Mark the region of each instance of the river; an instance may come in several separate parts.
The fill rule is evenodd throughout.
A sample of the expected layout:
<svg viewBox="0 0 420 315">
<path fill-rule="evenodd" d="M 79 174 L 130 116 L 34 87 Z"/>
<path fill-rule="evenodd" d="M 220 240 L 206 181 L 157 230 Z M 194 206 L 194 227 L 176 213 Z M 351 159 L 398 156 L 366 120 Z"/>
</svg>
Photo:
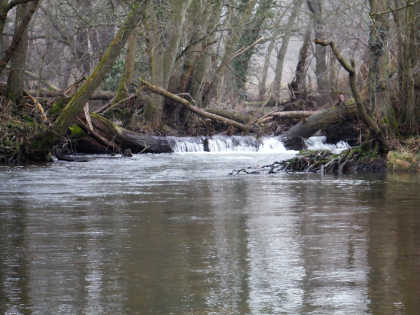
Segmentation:
<svg viewBox="0 0 420 315">
<path fill-rule="evenodd" d="M 86 163 L 57 162 L 42 166 L 0 168 L 0 314 L 418 314 L 420 306 L 420 182 L 419 177 L 404 175 L 322 177 L 318 174 L 291 174 L 230 176 L 229 172 L 235 168 L 263 164 L 293 156 L 293 152 L 242 152 L 152 154 L 136 155 L 131 158 L 96 156 Z"/>
</svg>

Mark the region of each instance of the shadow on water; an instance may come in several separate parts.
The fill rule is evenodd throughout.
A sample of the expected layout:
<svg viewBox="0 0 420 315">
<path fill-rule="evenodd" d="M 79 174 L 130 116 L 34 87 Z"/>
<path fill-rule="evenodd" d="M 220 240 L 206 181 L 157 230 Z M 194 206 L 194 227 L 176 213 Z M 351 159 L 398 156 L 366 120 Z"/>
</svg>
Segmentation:
<svg viewBox="0 0 420 315">
<path fill-rule="evenodd" d="M 233 168 L 271 161 L 272 155 L 240 154 L 185 154 L 137 156 L 133 159 L 99 159 L 86 163 L 56 163 L 46 167 L 0 171 L 0 313 L 81 314 L 113 313 L 118 314 L 340 314 L 415 314 L 420 307 L 420 214 L 419 177 L 390 175 L 384 178 L 352 177 L 321 177 L 316 174 L 278 174 L 274 176 L 227 176 Z"/>
</svg>

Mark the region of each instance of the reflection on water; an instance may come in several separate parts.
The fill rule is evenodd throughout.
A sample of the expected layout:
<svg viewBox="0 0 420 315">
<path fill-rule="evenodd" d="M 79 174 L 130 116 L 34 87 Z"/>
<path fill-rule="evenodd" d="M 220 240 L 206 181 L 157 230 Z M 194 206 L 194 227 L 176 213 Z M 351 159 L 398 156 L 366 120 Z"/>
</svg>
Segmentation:
<svg viewBox="0 0 420 315">
<path fill-rule="evenodd" d="M 28 313 L 41 314 L 161 314 L 416 314 L 420 308 L 420 182 L 417 177 L 392 175 L 385 178 L 337 177 L 321 177 L 315 174 L 279 174 L 275 176 L 226 176 L 231 169 L 257 163 L 263 163 L 279 156 L 236 154 L 174 154 L 137 156 L 133 159 L 99 159 L 86 163 L 58 163 L 45 167 L 0 170 L 0 314 Z"/>
</svg>

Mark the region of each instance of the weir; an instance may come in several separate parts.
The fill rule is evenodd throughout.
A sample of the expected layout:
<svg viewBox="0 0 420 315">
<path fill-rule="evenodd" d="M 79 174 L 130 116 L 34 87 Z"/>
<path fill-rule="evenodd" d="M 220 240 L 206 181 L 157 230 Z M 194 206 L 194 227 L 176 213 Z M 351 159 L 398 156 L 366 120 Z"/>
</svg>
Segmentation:
<svg viewBox="0 0 420 315">
<path fill-rule="evenodd" d="M 221 153 L 248 152 L 271 153 L 287 153 L 298 152 L 286 149 L 283 143 L 279 137 L 261 137 L 259 138 L 251 136 L 214 136 L 212 137 L 171 137 L 169 140 L 170 145 L 174 153 L 201 152 Z M 347 142 L 341 141 L 336 144 L 330 144 L 326 143 L 326 137 L 320 136 L 312 137 L 305 141 L 306 148 L 309 150 L 326 150 L 337 153 L 350 148 Z"/>
</svg>

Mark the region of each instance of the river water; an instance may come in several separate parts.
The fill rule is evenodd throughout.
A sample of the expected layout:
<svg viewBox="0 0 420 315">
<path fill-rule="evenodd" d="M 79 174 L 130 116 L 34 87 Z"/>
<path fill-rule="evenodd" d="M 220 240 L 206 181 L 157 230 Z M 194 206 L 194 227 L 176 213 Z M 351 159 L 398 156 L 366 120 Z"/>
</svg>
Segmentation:
<svg viewBox="0 0 420 315">
<path fill-rule="evenodd" d="M 420 307 L 420 179 L 407 175 L 322 177 L 317 174 L 292 174 L 229 176 L 231 169 L 267 163 L 293 156 L 293 152 L 276 152 L 177 153 L 156 155 L 148 154 L 128 158 L 97 156 L 87 163 L 56 162 L 48 165 L 19 168 L 0 168 L 0 314 L 418 314 Z"/>
</svg>

